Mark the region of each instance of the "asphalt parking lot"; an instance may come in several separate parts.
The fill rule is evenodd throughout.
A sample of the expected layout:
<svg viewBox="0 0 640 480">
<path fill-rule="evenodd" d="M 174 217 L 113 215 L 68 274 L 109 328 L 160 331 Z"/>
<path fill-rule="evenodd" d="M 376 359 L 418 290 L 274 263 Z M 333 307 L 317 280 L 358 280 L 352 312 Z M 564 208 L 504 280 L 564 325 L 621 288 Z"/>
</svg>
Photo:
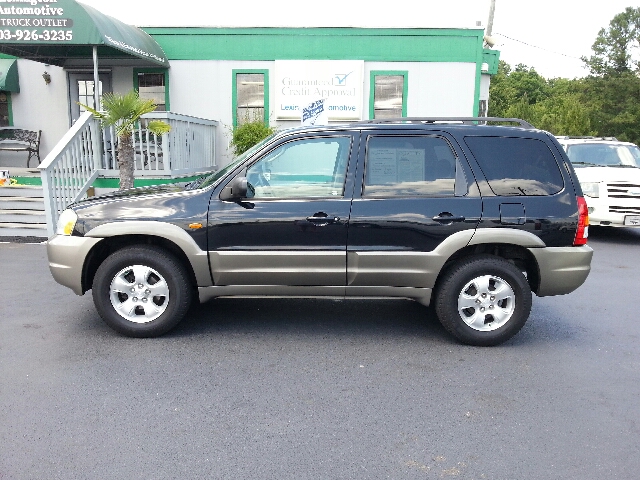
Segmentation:
<svg viewBox="0 0 640 480">
<path fill-rule="evenodd" d="M 218 299 L 193 308 L 179 328 L 162 338 L 141 340 L 121 337 L 106 327 L 95 312 L 90 294 L 80 297 L 53 282 L 48 270 L 44 244 L 0 243 L 0 479 L 164 479 L 185 478 L 260 479 L 440 479 L 633 479 L 640 471 L 640 329 L 635 288 L 640 270 L 640 230 L 592 230 L 590 244 L 595 251 L 592 273 L 584 286 L 569 296 L 534 299 L 532 314 L 524 330 L 504 345 L 491 348 L 464 347 L 449 337 L 428 309 L 407 300 L 348 301 L 293 299 Z"/>
</svg>

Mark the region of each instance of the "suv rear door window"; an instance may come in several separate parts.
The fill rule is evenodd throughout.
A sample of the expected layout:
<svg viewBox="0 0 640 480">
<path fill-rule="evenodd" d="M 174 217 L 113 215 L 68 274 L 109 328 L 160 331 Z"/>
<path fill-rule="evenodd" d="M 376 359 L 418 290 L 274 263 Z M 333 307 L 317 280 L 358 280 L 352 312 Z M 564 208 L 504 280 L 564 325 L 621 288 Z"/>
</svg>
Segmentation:
<svg viewBox="0 0 640 480">
<path fill-rule="evenodd" d="M 446 140 L 435 136 L 371 136 L 368 142 L 367 148 L 365 183 L 363 194 L 367 196 L 412 196 L 417 195 L 440 196 L 453 196 L 455 191 L 456 161 L 454 153 Z"/>
<path fill-rule="evenodd" d="M 546 144 L 542 140 L 525 138 L 483 137 L 467 136 L 465 141 L 479 165 L 492 190 L 496 195 L 503 196 L 532 195 L 550 195 L 560 192 L 564 185 L 563 178 L 554 156 Z"/>
</svg>

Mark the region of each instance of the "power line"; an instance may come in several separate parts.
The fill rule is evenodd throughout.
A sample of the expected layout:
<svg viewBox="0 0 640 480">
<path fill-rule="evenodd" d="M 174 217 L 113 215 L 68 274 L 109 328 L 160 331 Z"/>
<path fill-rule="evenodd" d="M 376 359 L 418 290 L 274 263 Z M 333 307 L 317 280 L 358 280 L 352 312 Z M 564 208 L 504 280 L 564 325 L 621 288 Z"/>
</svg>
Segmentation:
<svg viewBox="0 0 640 480">
<path fill-rule="evenodd" d="M 510 40 L 523 44 L 530 47 L 545 51 L 551 53 L 578 60 L 581 60 L 581 58 L 559 52 L 558 52 L 541 47 L 513 38 L 503 34 L 499 33 L 496 32 L 495 35 L 498 35 Z"/>
</svg>

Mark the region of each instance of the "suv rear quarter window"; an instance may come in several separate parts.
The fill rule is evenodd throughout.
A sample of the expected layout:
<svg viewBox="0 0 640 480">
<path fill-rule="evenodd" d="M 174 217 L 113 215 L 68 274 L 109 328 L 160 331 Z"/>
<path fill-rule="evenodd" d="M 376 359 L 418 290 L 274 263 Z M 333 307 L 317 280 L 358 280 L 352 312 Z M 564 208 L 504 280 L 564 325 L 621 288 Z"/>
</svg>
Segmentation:
<svg viewBox="0 0 640 480">
<path fill-rule="evenodd" d="M 515 138 L 467 136 L 465 141 L 479 165 L 492 190 L 496 195 L 503 196 L 531 195 L 538 196 L 550 195 L 560 192 L 564 185 L 563 178 L 556 160 L 548 146 L 542 140 L 527 138 Z"/>
</svg>

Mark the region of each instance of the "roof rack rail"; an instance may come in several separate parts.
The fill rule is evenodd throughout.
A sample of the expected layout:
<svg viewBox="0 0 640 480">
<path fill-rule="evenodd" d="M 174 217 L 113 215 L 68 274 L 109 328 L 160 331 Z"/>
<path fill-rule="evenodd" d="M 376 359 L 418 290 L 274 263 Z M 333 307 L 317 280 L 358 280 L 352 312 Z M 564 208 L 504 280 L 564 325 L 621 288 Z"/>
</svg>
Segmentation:
<svg viewBox="0 0 640 480">
<path fill-rule="evenodd" d="M 582 136 L 567 135 L 563 136 L 556 136 L 556 138 L 565 139 L 586 139 L 610 141 L 618 141 L 617 137 L 609 136 L 602 137 L 598 136 Z"/>
<path fill-rule="evenodd" d="M 396 118 L 386 118 L 370 120 L 366 120 L 358 123 L 372 124 L 377 123 L 453 123 L 476 124 L 485 124 L 489 122 L 494 123 L 516 123 L 525 128 L 530 129 L 534 129 L 535 127 L 524 120 L 516 118 L 486 117 L 400 117 Z"/>
</svg>

